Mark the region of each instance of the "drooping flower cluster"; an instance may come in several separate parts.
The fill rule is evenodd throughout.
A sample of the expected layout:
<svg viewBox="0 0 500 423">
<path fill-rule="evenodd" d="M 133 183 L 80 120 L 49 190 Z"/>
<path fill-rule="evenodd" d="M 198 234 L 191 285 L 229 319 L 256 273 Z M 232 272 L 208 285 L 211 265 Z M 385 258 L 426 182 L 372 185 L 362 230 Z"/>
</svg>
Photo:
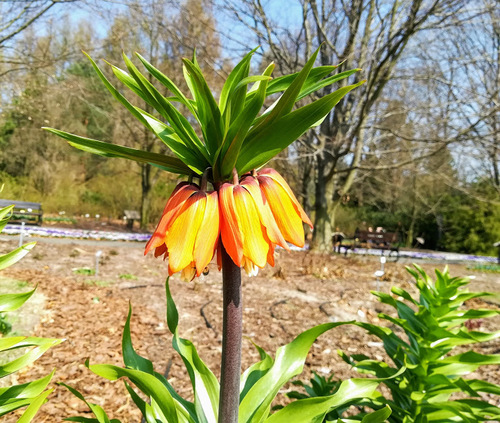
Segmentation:
<svg viewBox="0 0 500 423">
<path fill-rule="evenodd" d="M 161 256 L 168 257 L 169 275 L 181 271 L 183 280 L 189 280 L 201 274 L 222 245 L 236 265 L 244 268 L 249 275 L 254 275 L 268 263 L 274 267 L 274 253 L 276 244 L 289 251 L 288 242 L 302 248 L 305 242 L 302 221 L 312 228 L 312 224 L 284 179 L 273 169 L 267 168 L 251 175 L 245 175 L 236 183 L 224 183 L 215 191 L 206 191 L 193 184 L 183 182 L 178 185 L 168 200 L 161 219 L 153 235 L 146 245 L 145 254 L 154 249 L 155 257 Z"/>
</svg>

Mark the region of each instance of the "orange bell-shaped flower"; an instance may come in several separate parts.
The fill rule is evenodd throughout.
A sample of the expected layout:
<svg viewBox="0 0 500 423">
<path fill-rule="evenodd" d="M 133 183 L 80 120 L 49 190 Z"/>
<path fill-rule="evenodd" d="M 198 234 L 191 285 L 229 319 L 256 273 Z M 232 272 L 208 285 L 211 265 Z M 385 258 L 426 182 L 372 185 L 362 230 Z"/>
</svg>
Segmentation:
<svg viewBox="0 0 500 423">
<path fill-rule="evenodd" d="M 255 275 L 258 268 L 263 268 L 267 262 L 274 266 L 274 248 L 276 244 L 288 249 L 286 242 L 276 224 L 271 212 L 255 178 L 249 176 L 243 178 L 239 185 L 224 183 L 219 189 L 219 200 L 221 212 L 221 240 L 227 252 L 235 264 L 245 269 L 249 275 Z"/>
<path fill-rule="evenodd" d="M 301 206 L 287 183 L 281 175 L 275 169 L 267 168 L 257 172 L 257 179 L 260 187 L 266 198 L 277 225 L 281 233 L 285 240 L 299 247 L 303 247 L 305 243 L 304 231 L 302 222 L 307 223 L 312 230 L 313 225 Z"/>
<path fill-rule="evenodd" d="M 145 254 L 154 249 L 156 257 L 163 255 L 168 258 L 169 275 L 181 271 L 183 280 L 190 280 L 201 274 L 213 257 L 217 246 L 220 232 L 220 217 L 218 196 L 216 191 L 208 192 L 201 190 L 195 185 L 183 181 L 176 188 L 168 200 L 161 219 L 154 233 L 146 245 Z"/>
</svg>

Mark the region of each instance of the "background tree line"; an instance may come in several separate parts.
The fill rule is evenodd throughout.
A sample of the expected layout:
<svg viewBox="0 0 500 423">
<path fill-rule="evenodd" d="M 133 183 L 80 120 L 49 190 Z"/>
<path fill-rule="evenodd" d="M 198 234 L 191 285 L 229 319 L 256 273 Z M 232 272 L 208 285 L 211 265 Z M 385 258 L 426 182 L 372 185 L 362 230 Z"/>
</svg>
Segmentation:
<svg viewBox="0 0 500 423">
<path fill-rule="evenodd" d="M 257 67 L 274 60 L 277 75 L 297 71 L 316 48 L 321 47 L 318 64 L 340 64 L 338 72 L 357 67 L 363 70 L 345 80 L 346 84 L 365 78 L 367 82 L 344 98 L 321 126 L 306 134 L 273 163 L 294 182 L 295 188 L 316 226 L 311 241 L 318 250 L 330 250 L 332 233 L 338 228 L 348 234 L 364 223 L 400 232 L 405 244 L 412 247 L 417 236 L 425 239 L 424 247 L 481 253 L 495 253 L 492 244 L 500 239 L 500 108 L 500 13 L 495 0 L 296 0 L 292 1 L 230 0 L 154 0 L 120 2 L 60 1 L 1 2 L 0 40 L 0 178 L 6 184 L 2 197 L 42 201 L 46 210 L 119 216 L 125 208 L 141 209 L 144 226 L 156 219 L 175 180 L 149 167 L 79 153 L 38 128 L 48 125 L 89 137 L 160 152 L 161 144 L 132 120 L 124 109 L 111 99 L 79 49 L 120 66 L 122 50 L 129 55 L 137 50 L 182 86 L 181 57 L 191 56 L 194 48 L 215 92 L 220 88 L 231 64 L 256 45 L 260 45 L 253 64 Z"/>
</svg>

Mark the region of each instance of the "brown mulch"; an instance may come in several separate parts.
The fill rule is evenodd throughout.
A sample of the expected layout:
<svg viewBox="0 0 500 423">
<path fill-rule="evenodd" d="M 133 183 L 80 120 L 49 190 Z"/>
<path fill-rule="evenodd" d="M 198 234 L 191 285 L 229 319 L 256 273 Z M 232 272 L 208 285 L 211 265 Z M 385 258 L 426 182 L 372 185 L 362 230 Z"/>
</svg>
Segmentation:
<svg viewBox="0 0 500 423">
<path fill-rule="evenodd" d="M 18 378 L 19 383 L 43 376 L 56 367 L 54 382 L 64 382 L 78 389 L 89 401 L 103 406 L 111 418 L 117 418 L 124 422 L 140 422 L 139 413 L 129 399 L 122 382 L 109 382 L 94 375 L 83 365 L 88 357 L 92 363 L 121 364 L 121 332 L 127 315 L 129 301 L 133 303 L 132 336 L 136 351 L 154 362 L 158 372 L 165 373 L 168 367 L 167 377 L 182 396 L 191 397 L 189 381 L 181 361 L 171 346 L 171 338 L 166 326 L 163 282 L 166 275 L 166 263 L 143 255 L 142 249 L 133 245 L 110 248 L 76 243 L 71 246 L 40 242 L 33 253 L 1 274 L 36 286 L 46 297 L 45 311 L 34 331 L 37 336 L 64 338 L 65 342 L 50 350 Z M 357 319 L 379 324 L 378 313 L 386 309 L 368 292 L 376 287 L 373 272 L 379 268 L 378 259 L 366 257 L 348 258 L 310 253 L 278 251 L 276 268 L 266 268 L 255 278 L 244 277 L 243 287 L 244 309 L 244 335 L 273 355 L 279 346 L 289 342 L 302 331 L 320 323 Z M 211 265 L 209 276 L 187 285 L 174 276 L 171 280 L 171 289 L 179 311 L 181 336 L 194 341 L 200 355 L 218 377 L 221 348 L 222 310 L 220 273 Z M 312 345 L 301 380 L 306 379 L 312 370 L 325 374 L 333 372 L 338 379 L 357 375 L 338 357 L 337 349 L 383 359 L 384 351 L 377 339 L 369 336 L 359 328 L 346 326 L 327 332 Z M 77 415 L 91 417 L 86 406 L 63 387 L 52 384 L 55 391 L 36 417 L 35 422 L 58 422 L 67 417 Z M 387 292 L 394 283 L 414 292 L 410 277 L 401 263 L 387 263 L 385 280 L 381 282 L 381 289 Z M 97 248 L 105 252 L 98 277 L 75 274 L 72 269 L 92 266 Z M 250 341 L 244 341 L 242 363 L 244 369 L 258 360 L 258 355 Z M 474 282 L 489 289 L 499 282 L 494 275 L 482 275 Z M 500 369 L 491 367 L 480 375 L 491 381 L 500 382 Z M 454 265 L 452 275 L 463 276 L 469 273 L 464 266 Z M 485 346 L 490 353 L 500 349 L 500 341 L 494 341 Z M 1 249 L 9 250 L 14 242 L 1 244 Z M 3 421 L 14 422 L 14 417 Z M 293 388 L 285 386 L 283 392 Z"/>
</svg>

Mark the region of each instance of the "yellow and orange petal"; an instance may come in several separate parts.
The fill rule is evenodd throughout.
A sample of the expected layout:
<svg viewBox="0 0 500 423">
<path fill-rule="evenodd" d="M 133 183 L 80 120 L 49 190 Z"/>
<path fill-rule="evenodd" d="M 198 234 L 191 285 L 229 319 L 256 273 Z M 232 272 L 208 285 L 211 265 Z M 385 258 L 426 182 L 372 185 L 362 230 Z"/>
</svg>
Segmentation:
<svg viewBox="0 0 500 423">
<path fill-rule="evenodd" d="M 161 219 L 153 235 L 146 245 L 145 254 L 151 250 L 155 249 L 155 257 L 163 255 L 169 259 L 168 267 L 170 275 L 182 271 L 182 279 L 190 279 L 201 274 L 213 257 L 218 243 L 220 223 L 220 217 L 218 197 L 216 192 L 208 192 L 202 191 L 195 185 L 183 183 L 178 185 L 169 199 L 165 208 Z"/>
<path fill-rule="evenodd" d="M 269 249 L 274 249 L 273 244 L 268 235 L 264 220 L 262 216 L 265 212 L 262 205 L 254 197 L 247 186 L 224 183 L 219 190 L 219 198 L 221 213 L 221 240 L 228 254 L 236 265 L 244 267 L 247 272 L 254 273 L 254 265 L 262 269 L 268 261 Z"/>
<path fill-rule="evenodd" d="M 180 212 L 185 202 L 193 193 L 197 191 L 197 187 L 186 182 L 181 182 L 176 187 L 169 198 L 162 214 L 162 216 L 152 236 L 147 243 L 145 249 L 145 255 L 150 251 L 163 245 L 167 230 L 170 223 Z M 155 252 L 155 256 L 163 255 L 165 251 L 162 250 L 167 247 L 163 247 L 158 250 L 163 252 Z"/>
<path fill-rule="evenodd" d="M 257 174 L 257 178 L 259 185 L 267 200 L 270 208 L 280 232 L 285 240 L 299 247 L 303 247 L 305 243 L 305 237 L 302 222 L 308 224 L 312 229 L 313 225 L 301 206 L 290 188 L 284 179 L 274 169 L 269 168 L 260 170 Z"/>
<path fill-rule="evenodd" d="M 279 229 L 277 225 L 267 200 L 263 192 L 260 188 L 257 179 L 252 176 L 246 176 L 239 182 L 249 192 L 256 204 L 260 219 L 266 230 L 266 234 L 271 243 L 280 246 L 289 251 L 289 247 Z"/>
</svg>

